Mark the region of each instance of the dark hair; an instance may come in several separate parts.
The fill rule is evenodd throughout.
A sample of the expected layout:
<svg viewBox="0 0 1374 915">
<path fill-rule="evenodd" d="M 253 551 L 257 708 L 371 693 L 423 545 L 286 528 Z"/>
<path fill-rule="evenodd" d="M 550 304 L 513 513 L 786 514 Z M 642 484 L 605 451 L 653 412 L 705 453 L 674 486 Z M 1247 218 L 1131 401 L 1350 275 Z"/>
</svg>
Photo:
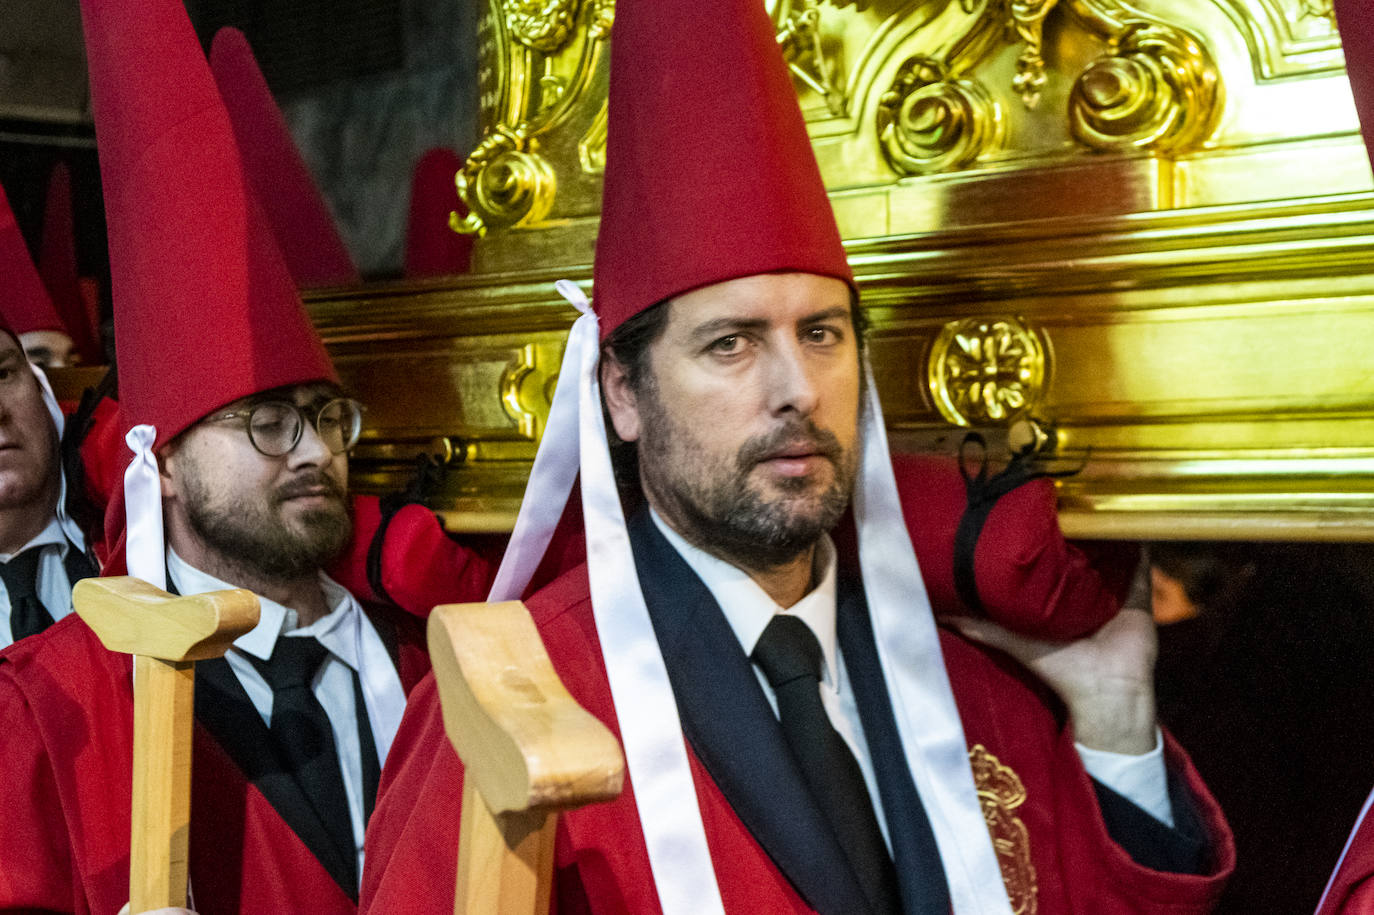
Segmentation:
<svg viewBox="0 0 1374 915">
<path fill-rule="evenodd" d="M 629 386 L 637 395 L 645 390 L 645 384 L 652 381 L 648 360 L 649 348 L 662 336 L 667 324 L 669 299 L 664 299 L 634 315 L 615 328 L 601 346 L 601 360 L 613 359 L 624 368 Z M 630 502 L 639 497 L 639 476 L 636 443 L 622 441 L 616 433 L 607 409 L 603 390 L 602 397 L 603 414 L 616 479 L 624 499 Z M 861 305 L 858 294 L 851 288 L 851 320 L 861 356 L 865 350 L 869 323 L 867 314 Z"/>
</svg>

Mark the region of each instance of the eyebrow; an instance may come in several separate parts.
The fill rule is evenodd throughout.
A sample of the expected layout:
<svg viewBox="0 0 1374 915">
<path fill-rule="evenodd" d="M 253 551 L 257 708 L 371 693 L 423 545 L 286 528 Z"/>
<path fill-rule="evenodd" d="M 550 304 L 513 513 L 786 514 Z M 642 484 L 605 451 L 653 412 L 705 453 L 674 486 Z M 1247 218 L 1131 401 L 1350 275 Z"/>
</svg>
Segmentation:
<svg viewBox="0 0 1374 915">
<path fill-rule="evenodd" d="M 765 328 L 772 322 L 765 318 L 748 318 L 722 317 L 707 321 L 693 328 L 689 335 L 694 340 L 698 340 Z M 842 318 L 849 318 L 852 313 L 848 304 L 824 309 L 804 316 L 796 322 L 801 326 Z"/>
</svg>

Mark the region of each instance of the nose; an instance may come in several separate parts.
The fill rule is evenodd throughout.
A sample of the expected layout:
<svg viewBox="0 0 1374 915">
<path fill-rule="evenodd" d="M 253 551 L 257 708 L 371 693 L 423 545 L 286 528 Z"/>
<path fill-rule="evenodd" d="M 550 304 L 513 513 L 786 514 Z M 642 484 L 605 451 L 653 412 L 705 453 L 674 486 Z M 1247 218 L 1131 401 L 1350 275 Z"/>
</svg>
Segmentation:
<svg viewBox="0 0 1374 915">
<path fill-rule="evenodd" d="M 294 449 L 287 454 L 288 466 L 293 468 L 304 467 L 325 467 L 332 461 L 333 455 L 316 428 L 313 421 L 303 421 L 301 436 Z"/>
<path fill-rule="evenodd" d="M 767 369 L 767 379 L 770 411 L 776 414 L 794 412 L 804 417 L 812 414 L 817 407 L 820 389 L 816 375 L 817 369 L 799 341 L 790 339 L 771 348 Z"/>
</svg>

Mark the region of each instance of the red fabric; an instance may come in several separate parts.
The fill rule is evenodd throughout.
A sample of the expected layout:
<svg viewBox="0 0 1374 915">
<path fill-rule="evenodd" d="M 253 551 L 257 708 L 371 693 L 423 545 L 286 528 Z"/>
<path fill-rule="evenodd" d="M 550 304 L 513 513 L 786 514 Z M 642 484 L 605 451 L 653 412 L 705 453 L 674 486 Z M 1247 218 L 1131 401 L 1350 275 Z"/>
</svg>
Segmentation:
<svg viewBox="0 0 1374 915">
<path fill-rule="evenodd" d="M 613 31 L 604 194 L 594 268 L 595 305 L 603 339 L 626 319 L 663 299 L 709 284 L 760 273 L 798 271 L 837 277 L 853 285 L 853 279 L 771 20 L 757 0 L 656 1 L 619 4 Z"/>
<path fill-rule="evenodd" d="M 0 842 L 7 851 L 0 859 L 0 912 L 47 911 L 99 915 L 113 915 L 128 899 L 132 740 L 132 681 L 130 656 L 108 652 L 78 616 L 70 615 L 39 636 L 23 640 L 0 654 L 0 729 L 4 734 L 5 779 L 0 779 Z M 357 910 L 320 864 L 208 734 L 197 725 L 194 737 L 190 871 L 197 911 L 203 915 L 291 912 L 349 915 Z M 400 672 L 403 686 L 409 691 L 429 667 L 418 625 L 400 628 Z"/>
<path fill-rule="evenodd" d="M 1068 730 L 1059 726 L 1040 689 L 1028 676 L 949 633 L 942 633 L 943 652 L 970 746 L 981 746 L 1016 773 L 1025 789 L 1026 801 L 1012 812 L 1026 827 L 1037 884 L 1038 911 L 1058 915 L 1123 915 L 1136 912 L 1180 915 L 1210 911 L 1234 862 L 1234 849 L 1221 812 L 1183 753 L 1171 739 L 1167 745 L 1168 764 L 1192 790 L 1217 856 L 1217 870 L 1206 876 L 1164 874 L 1137 866 L 1109 837 Z M 362 912 L 447 915 L 452 909 L 463 769 L 446 738 L 432 676 L 416 689 L 385 769 L 378 805 L 369 826 Z M 554 911 L 649 914 L 659 910 L 629 783 L 620 798 L 561 815 L 558 827 Z M 568 574 L 528 602 L 556 669 L 570 693 L 613 731 L 618 729 L 592 616 L 584 566 Z M 747 831 L 694 755 L 691 760 L 709 843 L 727 912 L 810 912 Z"/>
<path fill-rule="evenodd" d="M 1334 0 L 1333 4 L 1344 52 L 1347 73 L 1351 86 L 1367 150 L 1374 165 L 1374 4 L 1366 0 Z"/>
<path fill-rule="evenodd" d="M 354 529 L 351 549 L 329 569 L 329 574 L 353 593 L 375 601 L 389 600 L 409 613 L 425 619 L 437 605 L 484 600 L 494 578 L 499 556 L 488 556 L 450 537 L 435 514 L 423 505 L 412 504 L 402 507 L 391 519 L 385 531 L 381 559 L 382 586 L 386 592 L 385 598 L 375 593 L 368 578 L 367 561 L 373 542 L 382 522 L 379 500 L 374 496 L 359 495 L 352 499 Z"/>
<path fill-rule="evenodd" d="M 1374 911 L 1374 815 L 1366 814 L 1363 820 L 1359 823 L 1350 839 L 1349 849 L 1334 875 L 1325 899 L 1315 915 L 1368 915 Z"/>
<path fill-rule="evenodd" d="M 210 64 L 234 131 L 247 176 L 267 218 L 291 274 L 299 287 L 310 287 L 360 283 L 360 276 L 335 225 L 327 204 L 320 193 L 259 68 L 244 34 L 235 28 L 221 28 L 212 40 Z"/>
<path fill-rule="evenodd" d="M 0 321 L 17 335 L 38 330 L 64 330 L 62 323 L 34 264 L 4 190 L 0 186 Z"/>
<path fill-rule="evenodd" d="M 1135 546 L 1094 546 L 1092 555 L 1065 540 L 1058 526 L 1054 482 L 1040 478 L 1028 482 L 1001 497 L 989 515 L 974 550 L 974 573 L 983 610 L 990 618 L 1015 631 L 1050 639 L 1074 639 L 1096 629 L 1118 611 L 1135 569 L 1137 554 Z M 893 455 L 893 463 L 903 510 L 933 607 L 938 615 L 972 613 L 957 592 L 954 575 L 954 539 L 967 502 L 965 483 L 955 458 L 942 456 Z"/>
<path fill-rule="evenodd" d="M 302 305 L 294 283 L 255 197 L 224 106 L 182 3 L 177 0 L 82 0 L 82 14 L 107 216 L 118 353 L 121 410 L 126 427 L 147 422 L 157 427 L 155 449 L 216 408 L 241 397 L 280 386 L 337 378 Z"/>
<path fill-rule="evenodd" d="M 99 341 L 99 314 L 90 308 L 77 274 L 74 222 L 70 171 L 65 163 L 59 162 L 54 168 L 48 184 L 43 227 L 37 260 L 37 266 L 66 332 L 73 342 L 74 350 L 85 365 L 99 365 L 105 360 Z"/>
<path fill-rule="evenodd" d="M 468 210 L 456 192 L 455 178 L 463 163 L 462 157 L 448 148 L 433 148 L 424 153 L 414 169 L 407 232 L 404 270 L 405 276 L 413 278 L 440 276 L 466 273 L 469 269 L 473 241 L 472 236 L 457 233 L 450 226 L 450 214 L 455 212 L 462 218 Z"/>
</svg>

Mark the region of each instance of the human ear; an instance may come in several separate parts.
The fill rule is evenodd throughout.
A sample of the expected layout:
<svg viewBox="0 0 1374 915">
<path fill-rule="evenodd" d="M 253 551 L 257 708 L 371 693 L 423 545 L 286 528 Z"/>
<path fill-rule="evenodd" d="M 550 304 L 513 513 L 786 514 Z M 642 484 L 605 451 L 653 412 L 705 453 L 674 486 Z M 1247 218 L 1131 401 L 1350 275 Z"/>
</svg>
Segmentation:
<svg viewBox="0 0 1374 915">
<path fill-rule="evenodd" d="M 164 500 L 176 498 L 178 488 L 175 482 L 176 443 L 171 443 L 155 456 L 158 469 L 161 495 Z"/>
<path fill-rule="evenodd" d="M 636 394 L 630 381 L 627 369 L 614 355 L 612 351 L 608 349 L 603 351 L 599 369 L 601 387 L 605 404 L 616 434 L 622 442 L 636 442 L 640 435 L 640 420 Z"/>
</svg>

